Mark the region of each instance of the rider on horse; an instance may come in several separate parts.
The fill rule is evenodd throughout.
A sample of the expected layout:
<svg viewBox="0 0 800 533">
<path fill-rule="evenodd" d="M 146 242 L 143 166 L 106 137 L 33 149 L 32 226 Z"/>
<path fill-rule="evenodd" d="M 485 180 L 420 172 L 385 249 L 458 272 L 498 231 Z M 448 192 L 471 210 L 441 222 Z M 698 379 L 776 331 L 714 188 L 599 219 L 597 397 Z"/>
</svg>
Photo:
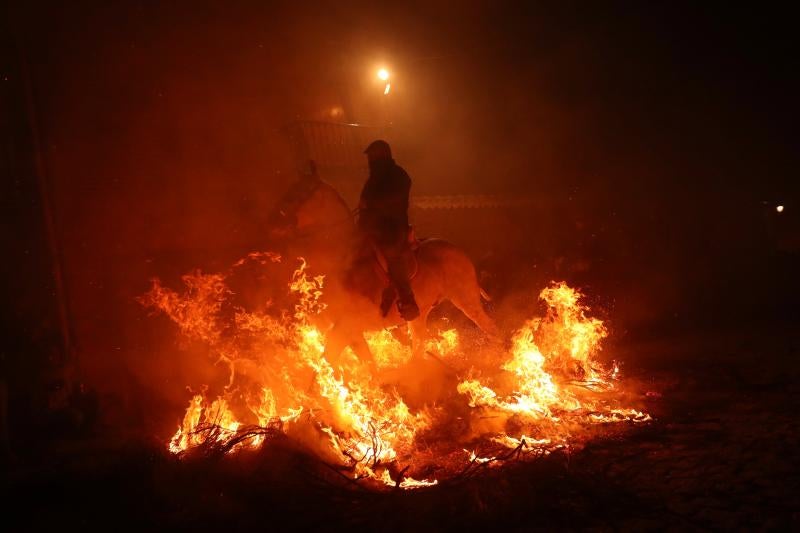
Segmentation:
<svg viewBox="0 0 800 533">
<path fill-rule="evenodd" d="M 358 227 L 366 245 L 372 247 L 385 258 L 390 284 L 382 293 L 381 310 L 385 317 L 397 295 L 398 309 L 404 320 L 410 321 L 418 317 L 420 312 L 411 287 L 406 258 L 410 253 L 410 230 L 408 217 L 409 197 L 411 181 L 404 169 L 397 165 L 392 157 L 390 146 L 386 141 L 376 140 L 369 145 L 364 152 L 367 156 L 370 170 L 369 178 L 362 189 L 359 206 Z"/>
</svg>

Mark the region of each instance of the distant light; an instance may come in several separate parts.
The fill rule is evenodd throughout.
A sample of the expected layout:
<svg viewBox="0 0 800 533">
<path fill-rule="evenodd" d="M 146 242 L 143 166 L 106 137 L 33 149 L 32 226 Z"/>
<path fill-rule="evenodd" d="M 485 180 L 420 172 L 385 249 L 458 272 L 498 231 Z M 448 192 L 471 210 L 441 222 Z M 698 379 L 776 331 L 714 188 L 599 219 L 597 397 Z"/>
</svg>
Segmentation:
<svg viewBox="0 0 800 533">
<path fill-rule="evenodd" d="M 388 80 L 390 75 L 388 70 L 384 68 L 382 68 L 377 71 L 377 76 L 380 80 L 384 81 Z"/>
<path fill-rule="evenodd" d="M 388 82 L 385 87 L 384 94 L 384 95 L 388 95 L 390 91 L 391 86 Z"/>
<path fill-rule="evenodd" d="M 778 213 L 782 213 L 784 210 L 784 206 L 782 205 L 778 205 L 777 207 L 776 205 L 776 210 Z"/>
</svg>

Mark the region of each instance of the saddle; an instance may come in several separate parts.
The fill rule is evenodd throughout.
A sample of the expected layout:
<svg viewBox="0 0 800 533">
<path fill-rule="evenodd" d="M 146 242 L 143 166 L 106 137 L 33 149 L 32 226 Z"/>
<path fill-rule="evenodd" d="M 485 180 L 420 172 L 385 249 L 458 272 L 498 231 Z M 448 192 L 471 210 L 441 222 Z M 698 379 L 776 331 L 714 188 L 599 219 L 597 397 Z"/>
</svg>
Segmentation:
<svg viewBox="0 0 800 533">
<path fill-rule="evenodd" d="M 361 294 L 374 301 L 380 308 L 384 317 L 397 296 L 397 292 L 389 272 L 389 261 L 379 247 L 373 243 L 366 247 L 362 247 L 346 272 L 344 278 L 345 286 L 352 291 Z M 417 254 L 421 244 L 414 235 L 413 231 L 409 228 L 408 243 L 400 257 L 404 262 L 405 272 L 410 282 L 418 272 L 418 263 Z M 414 302 L 409 313 L 408 299 L 403 299 L 397 304 L 402 316 L 410 320 L 415 318 L 413 310 L 417 308 Z"/>
</svg>

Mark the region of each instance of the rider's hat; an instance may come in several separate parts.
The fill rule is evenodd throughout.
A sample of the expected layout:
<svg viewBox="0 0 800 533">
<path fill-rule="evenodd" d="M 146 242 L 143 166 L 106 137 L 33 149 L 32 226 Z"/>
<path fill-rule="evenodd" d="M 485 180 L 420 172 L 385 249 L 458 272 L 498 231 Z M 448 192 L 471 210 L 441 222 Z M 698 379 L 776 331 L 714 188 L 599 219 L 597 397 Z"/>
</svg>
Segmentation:
<svg viewBox="0 0 800 533">
<path fill-rule="evenodd" d="M 375 140 L 366 147 L 364 153 L 368 155 L 370 159 L 388 159 L 392 157 L 390 145 L 386 141 L 382 140 Z"/>
</svg>

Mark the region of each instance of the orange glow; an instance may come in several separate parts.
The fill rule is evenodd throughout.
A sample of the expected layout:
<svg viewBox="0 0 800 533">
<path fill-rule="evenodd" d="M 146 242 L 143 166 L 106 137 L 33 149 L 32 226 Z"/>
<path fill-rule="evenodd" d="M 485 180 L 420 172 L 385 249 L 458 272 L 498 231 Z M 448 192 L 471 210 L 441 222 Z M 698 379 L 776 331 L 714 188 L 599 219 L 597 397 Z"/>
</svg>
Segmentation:
<svg viewBox="0 0 800 533">
<path fill-rule="evenodd" d="M 253 429 L 274 427 L 329 462 L 338 463 L 354 478 L 383 486 L 417 489 L 436 485 L 442 477 L 424 474 L 442 466 L 430 450 L 474 464 L 493 466 L 505 447 L 541 454 L 581 444 L 591 425 L 650 421 L 650 415 L 621 404 L 617 364 L 608 369 L 595 359 L 608 332 L 602 322 L 587 315 L 588 309 L 580 303 L 582 294 L 563 283 L 553 283 L 539 294 L 548 307 L 544 317 L 527 319 L 510 337 L 510 349 L 495 348 L 499 367 L 478 373 L 468 355 L 474 348 L 454 329 L 444 330 L 426 341 L 424 351 L 454 369 L 459 379 L 451 384 L 451 395 L 471 413 L 467 431 L 457 439 L 432 442 L 430 435 L 449 435 L 443 428 L 463 425 L 447 407 L 432 405 L 412 411 L 398 392 L 372 376 L 350 351 L 336 367 L 326 352 L 326 333 L 317 326 L 316 318 L 327 309 L 323 299 L 325 275 L 313 273 L 302 258 L 287 285 L 293 305 L 282 311 L 248 310 L 234 305 L 225 275 L 196 272 L 183 276 L 183 294 L 164 287 L 156 280 L 141 302 L 166 314 L 177 325 L 181 336 L 204 343 L 227 374 L 227 386 L 214 399 L 205 386 L 192 395 L 179 427 L 167 444 L 170 451 L 180 455 L 202 446 L 228 446 L 229 453 L 260 447 L 269 437 Z M 413 362 L 410 348 L 397 340 L 402 332 L 387 329 L 364 334 L 380 372 L 400 371 Z M 278 255 L 253 254 L 233 265 L 235 269 L 249 259 L 266 266 L 282 260 Z M 464 458 L 460 443 L 469 441 L 470 450 Z M 428 432 L 422 444 L 416 441 L 421 432 Z M 400 478 L 393 478 L 391 471 L 404 471 Z"/>
</svg>

